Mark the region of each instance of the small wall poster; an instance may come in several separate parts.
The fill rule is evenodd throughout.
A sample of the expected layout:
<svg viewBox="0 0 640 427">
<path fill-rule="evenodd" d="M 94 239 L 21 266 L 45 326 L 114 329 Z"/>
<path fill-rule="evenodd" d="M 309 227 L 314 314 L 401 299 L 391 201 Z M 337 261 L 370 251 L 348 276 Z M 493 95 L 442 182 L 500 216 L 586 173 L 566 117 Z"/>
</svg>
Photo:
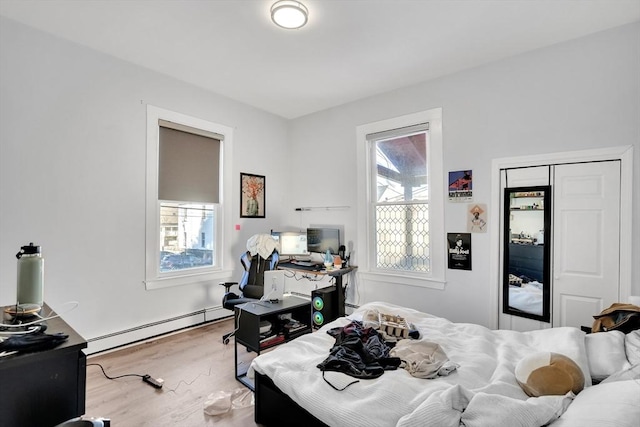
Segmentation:
<svg viewBox="0 0 640 427">
<path fill-rule="evenodd" d="M 486 204 L 468 204 L 468 212 L 467 231 L 473 233 L 486 233 L 487 229 L 487 209 Z"/>
<path fill-rule="evenodd" d="M 449 194 L 449 201 L 458 202 L 470 201 L 473 199 L 472 195 L 473 191 L 472 184 L 472 170 L 464 170 L 462 171 L 457 171 L 449 172 L 448 190 Z"/>
<path fill-rule="evenodd" d="M 471 233 L 447 233 L 448 249 L 448 268 L 450 269 L 471 270 Z"/>
</svg>

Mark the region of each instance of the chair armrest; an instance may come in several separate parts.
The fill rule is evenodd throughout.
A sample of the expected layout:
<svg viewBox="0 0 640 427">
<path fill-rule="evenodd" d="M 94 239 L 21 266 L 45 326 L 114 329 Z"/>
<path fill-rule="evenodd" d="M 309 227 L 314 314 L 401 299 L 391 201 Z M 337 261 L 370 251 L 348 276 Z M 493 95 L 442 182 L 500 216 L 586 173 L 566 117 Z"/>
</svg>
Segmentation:
<svg viewBox="0 0 640 427">
<path fill-rule="evenodd" d="M 231 286 L 236 285 L 239 283 L 237 282 L 223 282 L 218 284 L 225 287 L 225 292 L 229 292 Z"/>
</svg>

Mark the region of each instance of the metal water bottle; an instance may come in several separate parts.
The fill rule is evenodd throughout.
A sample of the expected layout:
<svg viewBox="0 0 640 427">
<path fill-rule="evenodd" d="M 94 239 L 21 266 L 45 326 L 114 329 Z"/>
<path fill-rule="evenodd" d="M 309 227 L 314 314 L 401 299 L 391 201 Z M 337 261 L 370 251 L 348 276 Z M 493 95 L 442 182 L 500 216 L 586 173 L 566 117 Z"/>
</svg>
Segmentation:
<svg viewBox="0 0 640 427">
<path fill-rule="evenodd" d="M 41 255 L 41 247 L 31 243 L 27 246 L 22 246 L 20 250 L 15 256 L 18 260 L 17 275 L 17 302 L 19 306 L 28 307 L 38 311 L 42 308 L 43 304 L 44 272 L 44 260 Z"/>
</svg>

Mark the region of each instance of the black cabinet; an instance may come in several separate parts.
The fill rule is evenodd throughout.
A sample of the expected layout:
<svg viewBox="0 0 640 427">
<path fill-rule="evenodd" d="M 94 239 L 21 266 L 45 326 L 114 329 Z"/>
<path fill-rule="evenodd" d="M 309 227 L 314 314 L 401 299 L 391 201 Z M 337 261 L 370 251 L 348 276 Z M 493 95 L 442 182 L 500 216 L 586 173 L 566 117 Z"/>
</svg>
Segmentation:
<svg viewBox="0 0 640 427">
<path fill-rule="evenodd" d="M 85 414 L 86 378 L 86 356 L 82 350 L 87 347 L 87 342 L 60 318 L 46 320 L 47 328 L 46 333 L 64 333 L 70 337 L 65 342 L 51 350 L 0 357 L 0 386 L 2 390 L 0 402 L 0 424 L 4 426 L 49 427 Z M 49 313 L 49 309 L 45 306 L 43 313 Z"/>
</svg>

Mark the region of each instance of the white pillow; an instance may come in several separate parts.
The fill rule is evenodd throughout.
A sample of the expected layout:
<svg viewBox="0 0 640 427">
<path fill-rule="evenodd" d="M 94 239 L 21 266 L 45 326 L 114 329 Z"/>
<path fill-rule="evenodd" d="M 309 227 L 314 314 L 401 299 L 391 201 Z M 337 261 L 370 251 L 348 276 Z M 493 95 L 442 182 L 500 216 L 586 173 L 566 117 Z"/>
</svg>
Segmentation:
<svg viewBox="0 0 640 427">
<path fill-rule="evenodd" d="M 583 427 L 588 426 L 609 427 L 637 427 L 640 416 L 640 381 L 632 380 L 604 383 L 586 388 L 578 394 L 564 414 L 552 424 L 552 427 Z"/>
<path fill-rule="evenodd" d="M 640 330 L 634 330 L 625 335 L 625 347 L 627 358 L 631 365 L 636 365 L 640 363 Z"/>
<path fill-rule="evenodd" d="M 609 331 L 589 334 L 585 335 L 585 344 L 591 378 L 597 381 L 602 380 L 612 374 L 628 368 L 631 366 L 627 358 L 625 348 L 625 334 L 620 331 Z"/>
</svg>

